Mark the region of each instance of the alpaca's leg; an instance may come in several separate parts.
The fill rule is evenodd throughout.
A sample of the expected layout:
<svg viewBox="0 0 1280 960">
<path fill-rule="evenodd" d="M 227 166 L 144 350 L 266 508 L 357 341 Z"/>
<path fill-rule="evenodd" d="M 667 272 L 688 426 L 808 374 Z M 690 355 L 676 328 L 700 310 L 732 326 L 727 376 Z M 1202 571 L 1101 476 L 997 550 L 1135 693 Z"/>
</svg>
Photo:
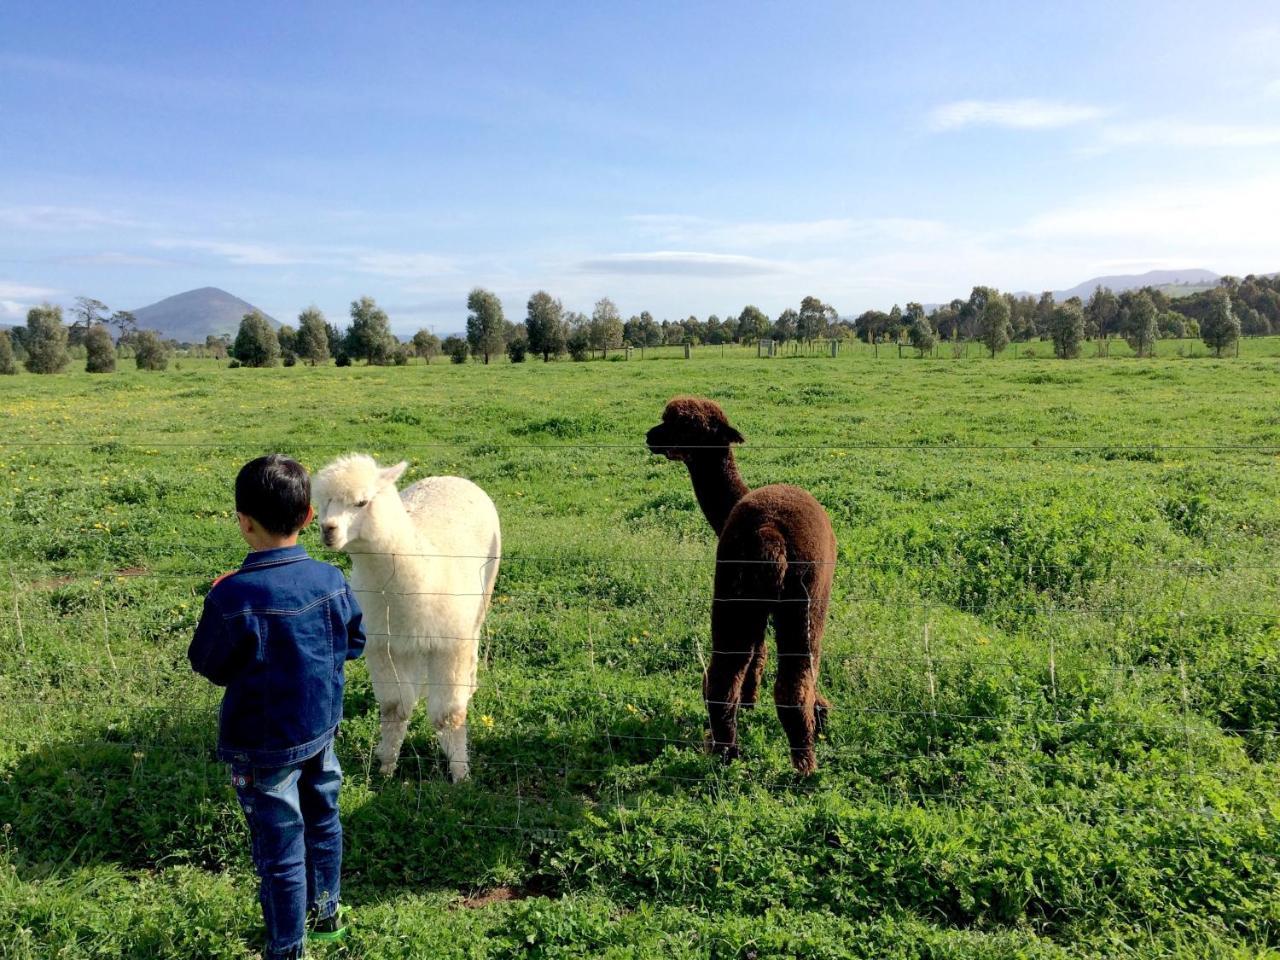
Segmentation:
<svg viewBox="0 0 1280 960">
<path fill-rule="evenodd" d="M 797 772 L 805 775 L 815 772 L 817 764 L 815 749 L 816 736 L 825 725 L 828 702 L 817 693 L 816 684 L 820 663 L 821 641 L 825 622 L 826 602 L 824 598 L 810 602 L 788 600 L 781 603 L 775 617 L 779 663 L 774 695 L 777 712 L 789 742 L 792 762 Z"/>
<path fill-rule="evenodd" d="M 381 773 L 388 776 L 394 773 L 413 711 L 419 695 L 417 680 L 418 665 L 404 655 L 396 656 L 385 638 L 371 638 L 366 649 L 366 658 L 371 682 L 380 711 L 380 735 L 375 754 L 379 762 Z"/>
<path fill-rule="evenodd" d="M 755 647 L 742 687 L 741 702 L 744 709 L 754 708 L 757 702 L 759 685 L 767 662 L 767 644 L 762 634 L 760 642 Z"/>
<path fill-rule="evenodd" d="M 758 652 L 763 646 L 768 614 L 768 604 L 717 599 L 713 604 L 711 661 L 704 676 L 704 699 L 708 712 L 710 728 L 710 750 L 728 760 L 736 759 L 740 753 L 737 741 L 738 714 L 742 703 L 744 686 Z"/>
<path fill-rule="evenodd" d="M 378 760 L 380 773 L 390 777 L 395 771 L 403 743 L 407 733 L 414 702 L 403 697 L 391 702 L 380 703 L 380 733 L 379 742 L 375 752 Z"/>
<path fill-rule="evenodd" d="M 814 708 L 816 733 L 820 735 L 825 733 L 831 710 L 831 705 L 828 699 L 820 692 L 815 691 L 815 704 Z"/>
<path fill-rule="evenodd" d="M 455 782 L 467 779 L 470 773 L 467 736 L 467 709 L 476 686 L 477 649 L 474 643 L 462 649 L 437 650 L 430 654 L 428 672 L 430 687 L 428 698 L 428 712 L 448 764 L 450 779 Z"/>
<path fill-rule="evenodd" d="M 779 718 L 789 742 L 792 764 L 799 773 L 810 774 L 817 768 L 815 748 L 816 731 L 814 672 L 806 657 L 779 657 L 779 667 L 774 690 L 775 703 Z"/>
</svg>

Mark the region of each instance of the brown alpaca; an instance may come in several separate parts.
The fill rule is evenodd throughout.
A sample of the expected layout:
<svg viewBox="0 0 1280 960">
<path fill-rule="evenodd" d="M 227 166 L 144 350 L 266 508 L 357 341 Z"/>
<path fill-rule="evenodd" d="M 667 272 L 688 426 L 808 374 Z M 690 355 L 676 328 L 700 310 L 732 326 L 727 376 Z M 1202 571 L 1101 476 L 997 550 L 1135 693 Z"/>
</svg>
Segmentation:
<svg viewBox="0 0 1280 960">
<path fill-rule="evenodd" d="M 738 757 L 737 724 L 739 706 L 753 706 L 766 660 L 765 633 L 771 615 L 777 642 L 778 667 L 773 699 L 789 741 L 793 765 L 799 773 L 808 775 L 816 770 L 815 737 L 824 728 L 830 704 L 816 690 L 821 647 L 837 549 L 831 523 L 822 505 L 804 489 L 780 484 L 749 490 L 740 477 L 730 445 L 745 442 L 717 404 L 704 398 L 676 397 L 667 404 L 660 424 L 648 431 L 646 441 L 651 452 L 686 463 L 699 505 L 719 538 L 712 610 L 712 659 L 704 677 L 704 698 L 709 712 L 711 749 L 728 760 Z"/>
</svg>

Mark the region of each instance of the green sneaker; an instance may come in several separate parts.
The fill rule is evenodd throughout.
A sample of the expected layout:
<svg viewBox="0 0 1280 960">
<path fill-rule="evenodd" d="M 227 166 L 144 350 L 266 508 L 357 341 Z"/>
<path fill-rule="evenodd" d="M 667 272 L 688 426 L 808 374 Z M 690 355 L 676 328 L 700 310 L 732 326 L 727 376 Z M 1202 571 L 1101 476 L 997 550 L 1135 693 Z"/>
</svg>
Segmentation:
<svg viewBox="0 0 1280 960">
<path fill-rule="evenodd" d="M 346 909 L 340 906 L 334 914 L 322 920 L 315 921 L 308 930 L 307 937 L 309 941 L 328 942 L 336 942 L 342 940 L 345 936 L 347 931 L 346 922 Z"/>
</svg>

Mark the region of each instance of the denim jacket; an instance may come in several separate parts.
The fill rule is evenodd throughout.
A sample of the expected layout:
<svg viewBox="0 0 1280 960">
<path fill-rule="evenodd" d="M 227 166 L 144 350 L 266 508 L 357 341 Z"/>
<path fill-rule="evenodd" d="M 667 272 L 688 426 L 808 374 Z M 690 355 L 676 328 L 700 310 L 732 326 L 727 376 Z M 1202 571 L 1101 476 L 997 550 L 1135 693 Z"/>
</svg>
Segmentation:
<svg viewBox="0 0 1280 960">
<path fill-rule="evenodd" d="M 359 657 L 365 645 L 361 611 L 347 581 L 336 567 L 311 559 L 302 546 L 292 546 L 249 553 L 240 569 L 217 580 L 205 599 L 203 612 L 188 652 L 191 667 L 217 685 L 227 687 L 220 711 L 218 757 L 228 762 L 272 768 L 298 762 L 317 753 L 331 739 L 342 716 L 345 660 Z"/>
</svg>

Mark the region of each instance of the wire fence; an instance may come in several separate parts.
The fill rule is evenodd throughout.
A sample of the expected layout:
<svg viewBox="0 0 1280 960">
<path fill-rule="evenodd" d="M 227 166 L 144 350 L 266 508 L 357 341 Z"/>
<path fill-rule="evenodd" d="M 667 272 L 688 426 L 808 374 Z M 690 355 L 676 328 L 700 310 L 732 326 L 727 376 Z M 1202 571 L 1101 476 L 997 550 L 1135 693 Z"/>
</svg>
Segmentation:
<svg viewBox="0 0 1280 960">
<path fill-rule="evenodd" d="M 1015 659 L 974 647 L 964 652 L 938 652 L 936 626 L 933 647 L 928 646 L 930 613 L 945 610 L 945 604 L 923 598 L 910 601 L 871 593 L 843 595 L 827 619 L 827 655 L 819 661 L 827 675 L 862 666 L 879 664 L 920 678 L 936 702 L 939 680 L 949 665 L 983 669 L 1002 668 L 1040 679 L 1057 676 L 1060 658 L 1072 656 L 1051 642 Z M 79 578 L 96 585 L 101 607 L 53 611 L 31 599 L 46 596 L 52 588 L 13 582 L 12 609 L 0 613 L 0 627 L 23 647 L 27 634 L 55 632 L 102 651 L 112 660 L 112 674 L 121 675 L 121 665 L 145 667 L 149 653 L 114 654 L 110 650 L 111 636 L 151 628 L 182 643 L 195 625 L 195 609 L 185 616 L 106 607 L 105 598 L 112 585 L 101 576 Z M 1121 616 L 1163 615 L 1184 632 L 1202 622 L 1220 623 L 1241 620 L 1280 625 L 1280 608 L 1190 610 L 1166 603 L 1144 609 L 1130 602 L 1069 608 L 1048 602 L 1010 608 L 1035 615 L 1055 625 L 1072 618 L 1104 619 Z M 888 653 L 845 648 L 845 634 L 856 630 L 864 619 L 860 607 L 868 604 L 917 613 L 924 626 L 920 650 L 898 649 Z M 1099 663 L 1097 650 L 1084 653 L 1091 673 L 1133 680 L 1143 677 L 1182 682 L 1231 677 L 1253 681 L 1277 679 L 1280 672 L 1245 666 L 1234 668 L 1190 666 L 1153 659 L 1136 662 Z M 576 602 L 588 615 L 588 634 L 592 634 L 593 597 L 531 591 L 496 591 L 492 598 L 508 617 L 527 611 L 555 612 L 573 608 Z M 701 590 L 685 594 L 664 593 L 660 605 L 704 612 L 716 604 L 808 605 L 807 597 L 710 597 L 706 583 Z M 438 634 L 400 624 L 390 630 L 391 613 L 382 611 L 383 628 L 367 630 L 368 639 L 395 645 L 471 644 L 475 637 Z M 983 714 L 937 710 L 936 703 L 927 710 L 870 705 L 844 705 L 839 709 L 847 715 L 889 716 L 970 721 L 997 721 L 1003 718 Z M 377 615 L 377 604 L 404 597 L 465 598 L 473 601 L 485 596 L 484 591 L 432 591 L 388 589 L 389 584 L 366 592 L 371 614 Z M 757 651 L 729 646 L 714 648 L 695 639 L 696 648 L 675 651 L 702 667 L 715 656 L 748 656 Z M 46 693 L 17 697 L 23 682 L 15 675 L 5 684 L 0 703 L 10 705 L 21 702 L 53 707 L 59 699 Z M 208 580 L 197 574 L 184 573 L 143 573 L 129 579 L 169 581 Z M 503 655 L 502 638 L 491 631 L 481 640 L 487 663 Z M 1185 729 L 1188 736 L 1215 736 L 1213 731 L 1194 730 L 1185 722 L 1160 727 L 1136 721 L 1129 725 L 1150 730 Z M 494 559 L 472 554 L 457 556 L 425 553 L 399 556 L 465 562 Z M 1280 728 L 1234 726 L 1234 735 L 1280 736 Z M 815 658 L 813 652 L 768 650 L 768 659 Z M 1035 722 L 1063 725 L 1077 722 L 1081 718 L 1039 717 Z M 528 556 L 514 562 L 559 564 L 563 559 Z M 1194 566 L 1171 564 L 1158 566 L 1188 576 Z M 613 558 L 629 563 L 661 563 L 661 558 Z M 412 684 L 427 694 L 437 683 L 427 678 Z M 597 702 L 609 702 L 610 694 L 602 689 L 592 693 Z M 737 706 L 729 701 L 704 700 L 702 706 Z M 1127 722 L 1112 718 L 1105 722 L 1122 727 Z M 600 628 L 605 618 L 597 613 L 594 618 Z M 783 704 L 780 709 L 801 709 L 798 705 Z M 396 554 L 389 577 L 395 579 Z M 67 703 L 83 693 L 67 694 Z M 1247 569 L 1275 569 L 1257 564 Z"/>
<path fill-rule="evenodd" d="M 1055 583 L 1060 565 L 1027 563 L 1022 600 L 1001 602 L 998 613 L 1022 621 L 979 644 L 973 636 L 987 611 L 980 602 L 926 594 L 931 573 L 967 562 L 961 556 L 916 557 L 909 579 L 899 560 L 839 559 L 822 652 L 765 649 L 770 664 L 796 657 L 812 661 L 833 703 L 829 729 L 817 747 L 820 765 L 838 767 L 867 801 L 973 813 L 1031 808 L 1075 822 L 1179 816 L 1209 824 L 1249 824 L 1264 834 L 1268 862 L 1280 860 L 1280 804 L 1250 808 L 1260 782 L 1277 775 L 1252 758 L 1280 741 L 1280 721 L 1234 718 L 1207 708 L 1198 688 L 1212 680 L 1280 686 L 1280 654 L 1229 663 L 1192 656 L 1201 628 L 1237 623 L 1273 645 L 1280 642 L 1280 563 L 1253 557 L 1224 562 L 1190 558 L 1120 564 L 1098 583 Z M 716 657 L 752 657 L 760 648 L 711 639 L 706 626 L 715 605 L 764 605 L 770 612 L 813 606 L 804 595 L 712 596 L 713 575 L 723 569 L 749 571 L 762 561 L 723 561 L 710 556 L 443 553 L 363 550 L 351 554 L 372 642 L 394 651 L 475 644 L 482 667 L 476 681 L 352 679 L 349 696 L 403 694 L 430 701 L 437 689 L 471 698 L 473 788 L 514 805 L 508 822 L 466 821 L 467 828 L 539 837 L 568 832 L 554 813 L 565 802 L 584 802 L 622 822 L 646 812 L 646 790 L 683 791 L 711 803 L 743 795 L 801 796 L 817 788 L 769 766 L 749 765 L 737 774 L 700 760 L 707 707 L 746 711 L 742 701 L 703 696 L 701 677 Z M 176 541 L 168 544 L 192 569 L 127 570 L 80 560 L 11 572 L 0 591 L 0 785 L 25 758 L 63 745 L 69 781 L 90 792 L 110 781 L 197 779 L 226 791 L 224 768 L 213 757 L 217 692 L 184 670 L 184 654 L 212 568 L 234 567 L 241 555 L 230 542 Z M 1280 447 L 1236 444 L 878 444 L 753 444 L 753 449 L 796 451 L 1146 451 L 1280 454 Z M 405 620 L 398 599 L 491 601 L 488 625 L 479 636 L 457 635 Z M 444 778 L 449 766 L 420 722 L 402 748 L 398 777 L 421 796 Z M 644 584 L 621 610 L 592 593 L 602 569 L 662 571 L 662 585 Z M 407 589 L 403 577 L 422 563 L 467 567 L 475 589 Z M 1258 590 L 1247 606 L 1188 594 L 1193 579 L 1217 580 L 1250 573 Z M 973 705 L 972 676 L 1000 670 L 1030 687 L 983 710 Z M 1086 759 L 1052 754 L 1066 742 L 1099 743 L 1118 733 L 1132 733 L 1127 756 Z M 968 735 L 951 727 L 990 727 L 1019 732 L 1038 746 L 1034 754 L 987 756 L 999 737 Z M 1106 788 L 1139 769 L 1161 794 L 1149 803 L 1113 802 Z M 499 712 L 512 721 L 519 758 L 505 759 L 476 717 Z M 1135 701 L 1109 705 L 1073 690 L 1072 674 L 1133 691 Z M 97 716 L 123 715 L 119 736 L 80 727 L 76 717 L 88 700 L 99 704 Z M 890 618 L 890 649 L 868 648 L 860 635 L 871 611 Z M 1128 641 L 1140 621 L 1155 618 L 1171 641 L 1166 651 Z M 372 731 L 367 724 L 351 734 L 349 748 L 373 783 Z M 543 719 L 576 726 L 575 741 L 539 743 L 532 732 Z M 637 450 L 636 444 L 502 444 L 499 449 Z M 4 441 L 0 446 L 74 448 L 134 442 L 102 438 L 94 441 Z M 912 582 L 912 590 L 868 590 L 864 578 L 878 571 Z M 634 642 L 620 616 L 649 620 L 663 638 Z M 541 570 L 571 575 L 552 590 L 523 585 Z M 231 449 L 227 443 L 146 441 L 148 448 Z M 764 694 L 755 714 L 814 709 L 807 703 L 770 703 Z M 543 617 L 569 616 L 573 637 L 557 640 Z M 384 561 L 379 583 L 362 578 L 359 567 L 375 558 Z M 483 587 L 484 569 L 497 561 L 504 572 L 496 590 Z M 1014 796 L 994 792 L 999 776 L 1026 786 Z M 552 668 L 525 661 L 538 645 L 552 658 Z M 108 752 L 111 761 L 77 769 L 76 759 Z M 457 449 L 471 444 L 403 444 L 406 449 Z M 1244 784 L 1252 791 L 1229 797 L 1218 789 Z M 766 740 L 786 744 L 774 720 Z M 548 692 L 560 695 L 554 704 L 531 705 Z M 1211 769 L 1207 762 L 1225 752 L 1231 761 Z M 188 598 L 188 611 L 171 609 L 177 596 Z M 1126 579 L 1140 576 L 1146 589 L 1135 591 Z"/>
<path fill-rule="evenodd" d="M 855 441 L 834 443 L 814 441 L 749 443 L 750 451 L 831 452 L 879 451 L 967 453 L 986 451 L 1005 452 L 1019 451 L 1051 453 L 1069 451 L 1094 452 L 1248 452 L 1268 456 L 1280 454 L 1280 443 L 1156 443 L 1145 440 L 1118 440 L 1106 442 L 1039 439 L 1015 443 L 991 442 L 936 441 L 925 438 L 915 441 Z M 11 437 L 0 439 L 0 448 L 87 449 L 94 452 L 115 452 L 120 449 L 169 449 L 220 450 L 238 454 L 267 442 L 279 441 L 279 437 L 248 438 L 168 441 L 151 437 L 107 436 L 92 440 L 15 439 Z M 481 447 L 491 451 L 510 450 L 528 451 L 611 450 L 632 452 L 647 456 L 654 455 L 644 444 L 633 441 L 528 441 L 464 438 L 441 441 L 396 440 L 389 442 L 399 450 L 450 450 L 469 452 Z M 349 446 L 331 441 L 310 441 L 289 439 L 289 448 L 333 450 Z M 663 444 L 663 448 L 683 452 L 724 451 L 725 444 Z"/>
</svg>

